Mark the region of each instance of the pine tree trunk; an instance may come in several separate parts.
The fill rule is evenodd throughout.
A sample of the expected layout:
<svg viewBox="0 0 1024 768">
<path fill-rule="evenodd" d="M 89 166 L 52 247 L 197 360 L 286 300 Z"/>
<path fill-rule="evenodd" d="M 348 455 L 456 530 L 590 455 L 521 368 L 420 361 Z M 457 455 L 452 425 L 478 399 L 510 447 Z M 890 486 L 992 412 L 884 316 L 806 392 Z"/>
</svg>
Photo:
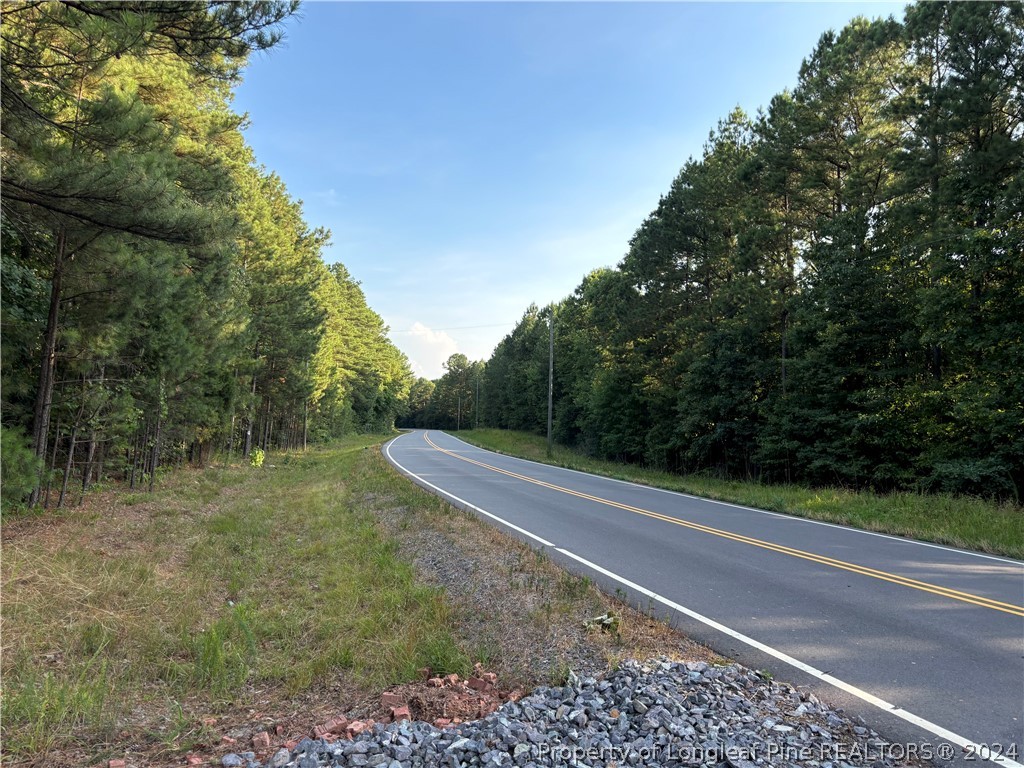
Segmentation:
<svg viewBox="0 0 1024 768">
<path fill-rule="evenodd" d="M 137 428 L 135 431 L 135 451 L 132 457 L 131 474 L 131 490 L 135 489 L 136 482 L 140 482 L 145 475 L 145 456 L 144 451 L 146 442 L 150 439 L 150 424 L 146 422 L 145 427 L 141 432 L 141 437 Z"/>
<path fill-rule="evenodd" d="M 63 227 L 58 232 L 51 283 L 50 300 L 45 331 L 40 373 L 33 415 L 33 451 L 38 458 L 45 461 L 54 386 L 59 315 L 61 298 L 64 262 L 67 244 L 66 232 Z M 33 507 L 38 504 L 40 496 L 40 477 L 30 495 L 29 505 Z"/>
<path fill-rule="evenodd" d="M 129 488 L 134 490 L 136 486 L 136 479 L 139 466 L 140 431 L 137 427 L 135 431 L 132 450 L 132 463 Z"/>
<path fill-rule="evenodd" d="M 91 479 L 96 450 L 96 435 L 95 430 L 92 430 L 89 437 L 86 460 L 82 475 L 81 495 L 79 501 L 80 505 L 84 499 L 84 496 L 88 489 Z"/>
<path fill-rule="evenodd" d="M 91 427 L 90 432 L 85 466 L 83 471 L 81 495 L 78 503 L 81 504 L 92 480 L 92 475 L 95 461 L 97 444 L 95 427 Z M 100 369 L 98 383 L 102 390 L 105 378 L 105 365 L 101 365 Z M 92 414 L 94 419 L 98 415 L 98 411 Z M 83 400 L 84 398 L 84 378 L 83 380 Z"/>
<path fill-rule="evenodd" d="M 248 458 L 252 448 L 253 432 L 255 425 L 255 416 L 257 409 L 256 397 L 257 389 L 257 375 L 255 369 L 252 378 L 251 393 L 253 401 L 250 406 L 247 422 L 246 433 L 243 452 L 243 458 Z M 254 363 L 258 363 L 258 356 L 259 344 L 257 343 L 254 350 Z"/>
<path fill-rule="evenodd" d="M 154 489 L 156 471 L 159 463 L 159 458 L 162 418 L 162 414 L 158 413 L 155 431 L 154 442 L 151 463 L 151 469 L 149 481 L 149 492 L 152 493 Z"/>
<path fill-rule="evenodd" d="M 96 466 L 95 477 L 97 482 L 102 482 L 104 466 L 107 455 L 109 443 L 105 440 L 99 444 L 99 457 Z"/>
<path fill-rule="evenodd" d="M 73 459 L 75 450 L 78 428 L 77 423 L 72 429 L 67 457 L 65 464 L 64 472 L 61 489 L 57 503 L 57 509 L 62 508 L 66 494 L 73 465 Z"/>
<path fill-rule="evenodd" d="M 56 461 L 61 433 L 61 425 L 59 419 L 56 426 L 56 432 L 53 443 L 53 447 L 49 464 L 49 471 L 47 475 L 45 491 L 45 496 L 43 502 L 44 508 L 48 508 L 50 503 L 50 493 L 53 475 L 56 467 Z"/>
</svg>

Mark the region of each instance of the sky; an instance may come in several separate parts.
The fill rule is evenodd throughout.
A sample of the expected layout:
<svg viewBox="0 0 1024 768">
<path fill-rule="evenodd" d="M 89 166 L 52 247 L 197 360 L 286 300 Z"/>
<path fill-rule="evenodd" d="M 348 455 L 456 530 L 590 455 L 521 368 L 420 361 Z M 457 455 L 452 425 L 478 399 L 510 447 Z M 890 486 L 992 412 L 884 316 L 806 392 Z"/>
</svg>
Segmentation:
<svg viewBox="0 0 1024 768">
<path fill-rule="evenodd" d="M 571 294 L 589 271 L 619 263 L 631 237 L 689 158 L 699 156 L 712 128 L 738 106 L 752 115 L 782 89 L 795 87 L 800 65 L 826 29 L 839 29 L 854 16 L 902 16 L 903 2 L 795 3 L 601 2 L 305 2 L 298 18 L 287 21 L 283 44 L 251 60 L 233 106 L 250 117 L 246 136 L 259 162 L 282 177 L 292 196 L 303 201 L 307 222 L 333 231 L 324 260 L 344 263 L 391 330 L 390 339 L 408 356 L 415 375 L 438 378 L 449 355 L 460 351 L 472 360 L 486 359 L 532 303 L 542 306 Z"/>
</svg>

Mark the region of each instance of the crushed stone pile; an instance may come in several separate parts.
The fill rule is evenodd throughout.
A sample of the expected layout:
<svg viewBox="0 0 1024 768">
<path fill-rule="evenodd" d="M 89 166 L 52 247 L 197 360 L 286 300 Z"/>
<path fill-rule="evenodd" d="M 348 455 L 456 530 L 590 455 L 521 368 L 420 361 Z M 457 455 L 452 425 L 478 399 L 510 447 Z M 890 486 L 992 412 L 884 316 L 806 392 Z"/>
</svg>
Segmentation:
<svg viewBox="0 0 1024 768">
<path fill-rule="evenodd" d="M 901 757 L 872 731 L 820 702 L 814 695 L 777 682 L 738 665 L 713 666 L 703 662 L 627 662 L 599 678 L 570 676 L 565 686 L 541 687 L 516 701 L 511 699 L 480 719 L 442 726 L 403 718 L 406 712 L 398 711 L 394 723 L 376 723 L 348 738 L 305 738 L 290 750 L 283 748 L 261 761 L 253 752 L 223 756 L 224 768 L 320 768 L 324 766 L 386 768 L 495 766 L 647 766 L 651 768 L 710 765 L 737 768 L 798 765 L 810 768 L 891 767 L 902 763 Z"/>
</svg>

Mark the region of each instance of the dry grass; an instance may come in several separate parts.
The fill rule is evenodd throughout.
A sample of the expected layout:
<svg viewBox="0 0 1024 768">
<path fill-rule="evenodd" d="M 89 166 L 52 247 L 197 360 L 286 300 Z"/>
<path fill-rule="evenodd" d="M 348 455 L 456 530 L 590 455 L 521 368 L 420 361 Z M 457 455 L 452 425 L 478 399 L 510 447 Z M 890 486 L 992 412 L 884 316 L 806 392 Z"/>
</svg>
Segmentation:
<svg viewBox="0 0 1024 768">
<path fill-rule="evenodd" d="M 415 583 L 411 568 L 395 556 L 395 544 L 382 536 L 369 512 L 351 503 L 353 468 L 371 454 L 366 449 L 380 438 L 363 438 L 302 456 L 274 456 L 265 472 L 231 466 L 172 475 L 155 494 L 105 494 L 91 497 L 84 506 L 58 515 L 7 521 L 3 531 L 3 749 L 8 761 L 71 766 L 129 752 L 146 752 L 148 763 L 217 740 L 202 721 L 227 713 L 278 707 L 312 689 L 343 686 L 341 706 L 353 706 L 369 690 L 410 678 L 421 665 L 465 673 L 471 663 L 452 638 L 452 618 L 439 590 Z"/>
<path fill-rule="evenodd" d="M 477 660 L 524 687 L 560 679 L 570 668 L 595 671 L 625 656 L 709 658 L 709 652 L 677 636 L 665 623 L 600 593 L 588 579 L 570 575 L 528 547 L 412 485 L 387 466 L 374 446 L 381 438 L 364 437 L 303 455 L 274 455 L 262 471 L 239 465 L 170 474 L 153 495 L 107 492 L 90 496 L 82 507 L 55 514 L 4 520 L 2 575 L 3 761 L 5 765 L 82 766 L 117 757 L 152 766 L 180 765 L 187 751 L 211 755 L 231 749 L 218 743 L 225 734 L 244 744 L 257 731 L 281 726 L 283 739 L 305 735 L 313 725 L 341 712 L 361 716 L 374 710 L 380 689 L 414 678 L 419 666 L 465 675 Z M 584 619 L 609 611 L 620 617 L 617 632 L 587 631 Z"/>
</svg>

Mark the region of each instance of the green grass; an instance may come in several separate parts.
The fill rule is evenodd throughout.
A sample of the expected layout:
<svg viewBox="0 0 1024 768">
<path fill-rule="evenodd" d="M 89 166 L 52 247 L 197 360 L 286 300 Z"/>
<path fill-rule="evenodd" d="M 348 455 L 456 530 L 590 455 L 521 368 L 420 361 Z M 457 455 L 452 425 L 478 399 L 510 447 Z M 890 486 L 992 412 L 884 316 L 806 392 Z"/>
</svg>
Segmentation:
<svg viewBox="0 0 1024 768">
<path fill-rule="evenodd" d="M 101 743 L 127 726 L 152 742 L 181 750 L 203 737 L 202 716 L 250 702 L 254 694 L 290 696 L 343 674 L 369 689 L 412 679 L 420 667 L 466 675 L 473 661 L 454 639 L 454 620 L 440 590 L 415 583 L 411 566 L 398 557 L 395 544 L 379 531 L 367 499 L 387 495 L 389 504 L 424 503 L 414 486 L 386 468 L 374 446 L 380 437 L 361 437 L 305 454 L 269 455 L 263 468 L 236 466 L 169 474 L 154 493 L 112 494 L 88 499 L 84 506 L 52 517 L 5 521 L 15 532 L 5 535 L 3 553 L 3 740 L 5 755 L 36 756 L 75 744 Z M 18 535 L 19 522 L 33 527 Z"/>
<path fill-rule="evenodd" d="M 732 480 L 724 480 L 702 475 L 678 475 L 636 466 L 590 458 L 558 444 L 548 458 L 545 438 L 530 433 L 493 429 L 462 430 L 452 434 L 475 445 L 518 457 L 708 498 L 809 518 L 990 553 L 1024 559 L 1024 507 L 1010 503 L 997 503 L 977 498 L 911 493 L 881 494 L 837 488 L 811 488 L 794 485 L 772 485 Z"/>
</svg>

